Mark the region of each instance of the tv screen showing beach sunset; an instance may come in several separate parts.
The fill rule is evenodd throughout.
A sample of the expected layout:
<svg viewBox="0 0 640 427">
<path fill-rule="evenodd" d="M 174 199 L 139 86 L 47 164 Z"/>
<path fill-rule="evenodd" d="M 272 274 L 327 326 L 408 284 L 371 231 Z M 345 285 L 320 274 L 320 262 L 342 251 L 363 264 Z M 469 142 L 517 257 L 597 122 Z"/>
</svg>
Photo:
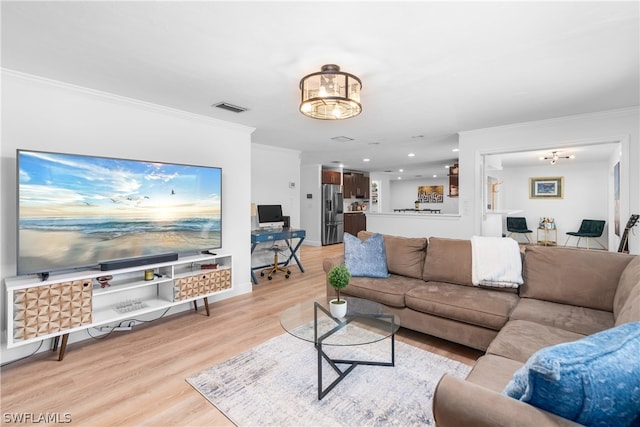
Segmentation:
<svg viewBox="0 0 640 427">
<path fill-rule="evenodd" d="M 19 150 L 18 155 L 18 274 L 40 273 L 96 265 L 104 261 L 165 253 L 189 253 L 204 249 L 221 248 L 221 168 L 152 162 L 56 153 Z"/>
</svg>

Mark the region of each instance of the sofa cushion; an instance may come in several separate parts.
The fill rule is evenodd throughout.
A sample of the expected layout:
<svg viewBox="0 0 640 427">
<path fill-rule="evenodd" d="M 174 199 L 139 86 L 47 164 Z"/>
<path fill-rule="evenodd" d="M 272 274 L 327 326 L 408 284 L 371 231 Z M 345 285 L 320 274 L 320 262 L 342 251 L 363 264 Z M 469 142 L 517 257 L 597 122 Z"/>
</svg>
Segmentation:
<svg viewBox="0 0 640 427">
<path fill-rule="evenodd" d="M 515 375 L 504 391 L 506 395 L 585 425 L 604 425 L 629 426 L 640 421 L 640 357 L 640 323 L 629 323 L 588 336 L 575 342 L 560 344 L 537 351 Z"/>
<path fill-rule="evenodd" d="M 525 297 L 613 312 L 614 297 L 622 272 L 633 257 L 629 255 L 593 250 L 537 246 L 527 246 L 525 251 L 524 274 L 524 284 L 520 289 L 520 296 Z"/>
<path fill-rule="evenodd" d="M 418 279 L 422 278 L 422 274 L 426 252 L 427 242 L 427 238 L 410 238 L 387 235 L 383 235 L 385 246 L 387 262 L 387 266 L 389 273 L 395 274 Z M 361 230 L 358 234 L 358 238 L 362 240 L 369 238 L 373 233 Z"/>
<path fill-rule="evenodd" d="M 383 237 L 379 234 L 375 234 L 363 241 L 348 233 L 344 233 L 344 252 L 345 264 L 349 271 L 352 277 L 388 277 L 386 254 Z"/>
<path fill-rule="evenodd" d="M 566 342 L 574 341 L 583 338 L 584 335 L 545 325 L 523 320 L 510 320 L 500 331 L 494 340 L 492 341 L 487 350 L 487 354 L 493 354 L 524 363 L 537 351 L 545 347 Z"/>
<path fill-rule="evenodd" d="M 621 311 L 615 322 L 616 326 L 620 325 L 624 323 L 640 321 L 640 287 L 635 287 L 636 292 L 632 293 L 626 302 Z"/>
<path fill-rule="evenodd" d="M 391 275 L 387 278 L 352 277 L 349 285 L 342 290 L 340 293 L 352 296 L 366 299 L 387 305 L 393 307 L 405 307 L 405 294 L 411 289 L 418 286 L 423 286 L 424 282 L 419 279 L 413 279 L 402 276 L 395 275 Z"/>
<path fill-rule="evenodd" d="M 511 311 L 516 305 L 519 298 L 515 294 L 442 282 L 429 282 L 421 286 L 415 287 L 408 291 L 405 297 L 406 306 L 418 311 L 488 328 L 498 330 L 505 324 Z"/>
<path fill-rule="evenodd" d="M 636 295 L 640 294 L 640 256 L 635 256 L 629 263 L 621 274 L 617 289 L 614 297 L 613 310 L 614 318 L 618 318 L 624 306 L 628 300 L 633 298 L 632 294 Z"/>
<path fill-rule="evenodd" d="M 430 281 L 454 283 L 463 285 L 472 286 L 472 271 L 471 244 L 470 240 L 451 239 L 431 237 L 429 240 L 422 278 L 426 281 Z"/>
<path fill-rule="evenodd" d="M 501 393 L 513 377 L 514 373 L 524 365 L 524 363 L 499 356 L 487 354 L 477 360 L 472 370 L 465 380 L 489 389 L 493 391 Z"/>
<path fill-rule="evenodd" d="M 521 298 L 516 307 L 510 315 L 510 320 L 528 320 L 534 322 L 585 335 L 595 333 L 610 328 L 614 326 L 613 313 L 606 311 L 593 309 L 527 298 Z"/>
</svg>

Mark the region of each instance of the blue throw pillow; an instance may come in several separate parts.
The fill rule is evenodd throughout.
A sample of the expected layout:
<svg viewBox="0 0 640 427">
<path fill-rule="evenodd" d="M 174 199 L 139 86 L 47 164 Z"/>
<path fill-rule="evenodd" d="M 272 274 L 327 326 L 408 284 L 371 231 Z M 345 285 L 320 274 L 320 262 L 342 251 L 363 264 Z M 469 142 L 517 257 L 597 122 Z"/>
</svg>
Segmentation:
<svg viewBox="0 0 640 427">
<path fill-rule="evenodd" d="M 509 396 L 584 425 L 595 426 L 631 426 L 640 424 L 640 322 L 631 322 L 594 334 L 582 339 L 545 348 L 533 354 L 523 367 L 517 371 L 503 393 Z"/>
<path fill-rule="evenodd" d="M 383 236 L 377 233 L 371 236 L 363 242 L 356 237 L 348 233 L 344 233 L 344 251 L 345 265 L 348 269 L 352 277 L 374 277 L 381 278 L 389 276 L 387 266 L 386 253 Z"/>
</svg>

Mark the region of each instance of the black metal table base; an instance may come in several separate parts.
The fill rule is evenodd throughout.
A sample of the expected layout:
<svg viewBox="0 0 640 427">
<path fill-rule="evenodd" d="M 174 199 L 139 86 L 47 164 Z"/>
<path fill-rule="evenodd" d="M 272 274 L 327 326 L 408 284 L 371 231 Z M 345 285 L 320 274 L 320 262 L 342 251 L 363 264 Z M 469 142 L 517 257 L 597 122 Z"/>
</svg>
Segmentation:
<svg viewBox="0 0 640 427">
<path fill-rule="evenodd" d="M 391 332 L 390 336 L 391 340 L 391 362 L 386 362 L 339 359 L 333 359 L 324 352 L 322 345 L 323 341 L 335 333 L 349 324 L 354 319 L 348 318 L 343 321 L 332 317 L 330 313 L 325 308 L 319 304 L 315 302 L 314 319 L 314 330 L 315 346 L 317 350 L 318 358 L 317 375 L 318 373 L 318 400 L 321 400 L 354 369 L 359 365 L 382 366 L 395 366 L 395 349 L 394 316 L 387 314 L 358 314 L 358 317 L 381 318 L 387 318 L 391 320 L 390 324 Z M 336 326 L 326 333 L 319 337 L 317 329 L 318 312 L 318 308 L 328 315 L 332 319 L 336 322 Z M 324 359 L 339 376 L 323 390 L 322 368 Z M 348 365 L 343 371 L 338 365 Z"/>
</svg>

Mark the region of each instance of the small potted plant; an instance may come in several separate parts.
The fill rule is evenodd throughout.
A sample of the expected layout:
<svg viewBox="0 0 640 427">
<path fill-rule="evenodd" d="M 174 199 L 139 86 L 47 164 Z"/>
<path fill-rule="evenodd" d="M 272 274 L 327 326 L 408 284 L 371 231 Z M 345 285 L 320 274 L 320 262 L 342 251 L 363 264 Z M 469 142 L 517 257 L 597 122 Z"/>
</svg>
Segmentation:
<svg viewBox="0 0 640 427">
<path fill-rule="evenodd" d="M 349 283 L 351 276 L 347 267 L 343 264 L 335 266 L 331 269 L 328 275 L 328 283 L 337 291 L 337 298 L 330 301 L 330 311 L 333 316 L 339 318 L 345 317 L 347 310 L 347 301 L 340 298 L 340 290 L 346 287 Z"/>
</svg>

